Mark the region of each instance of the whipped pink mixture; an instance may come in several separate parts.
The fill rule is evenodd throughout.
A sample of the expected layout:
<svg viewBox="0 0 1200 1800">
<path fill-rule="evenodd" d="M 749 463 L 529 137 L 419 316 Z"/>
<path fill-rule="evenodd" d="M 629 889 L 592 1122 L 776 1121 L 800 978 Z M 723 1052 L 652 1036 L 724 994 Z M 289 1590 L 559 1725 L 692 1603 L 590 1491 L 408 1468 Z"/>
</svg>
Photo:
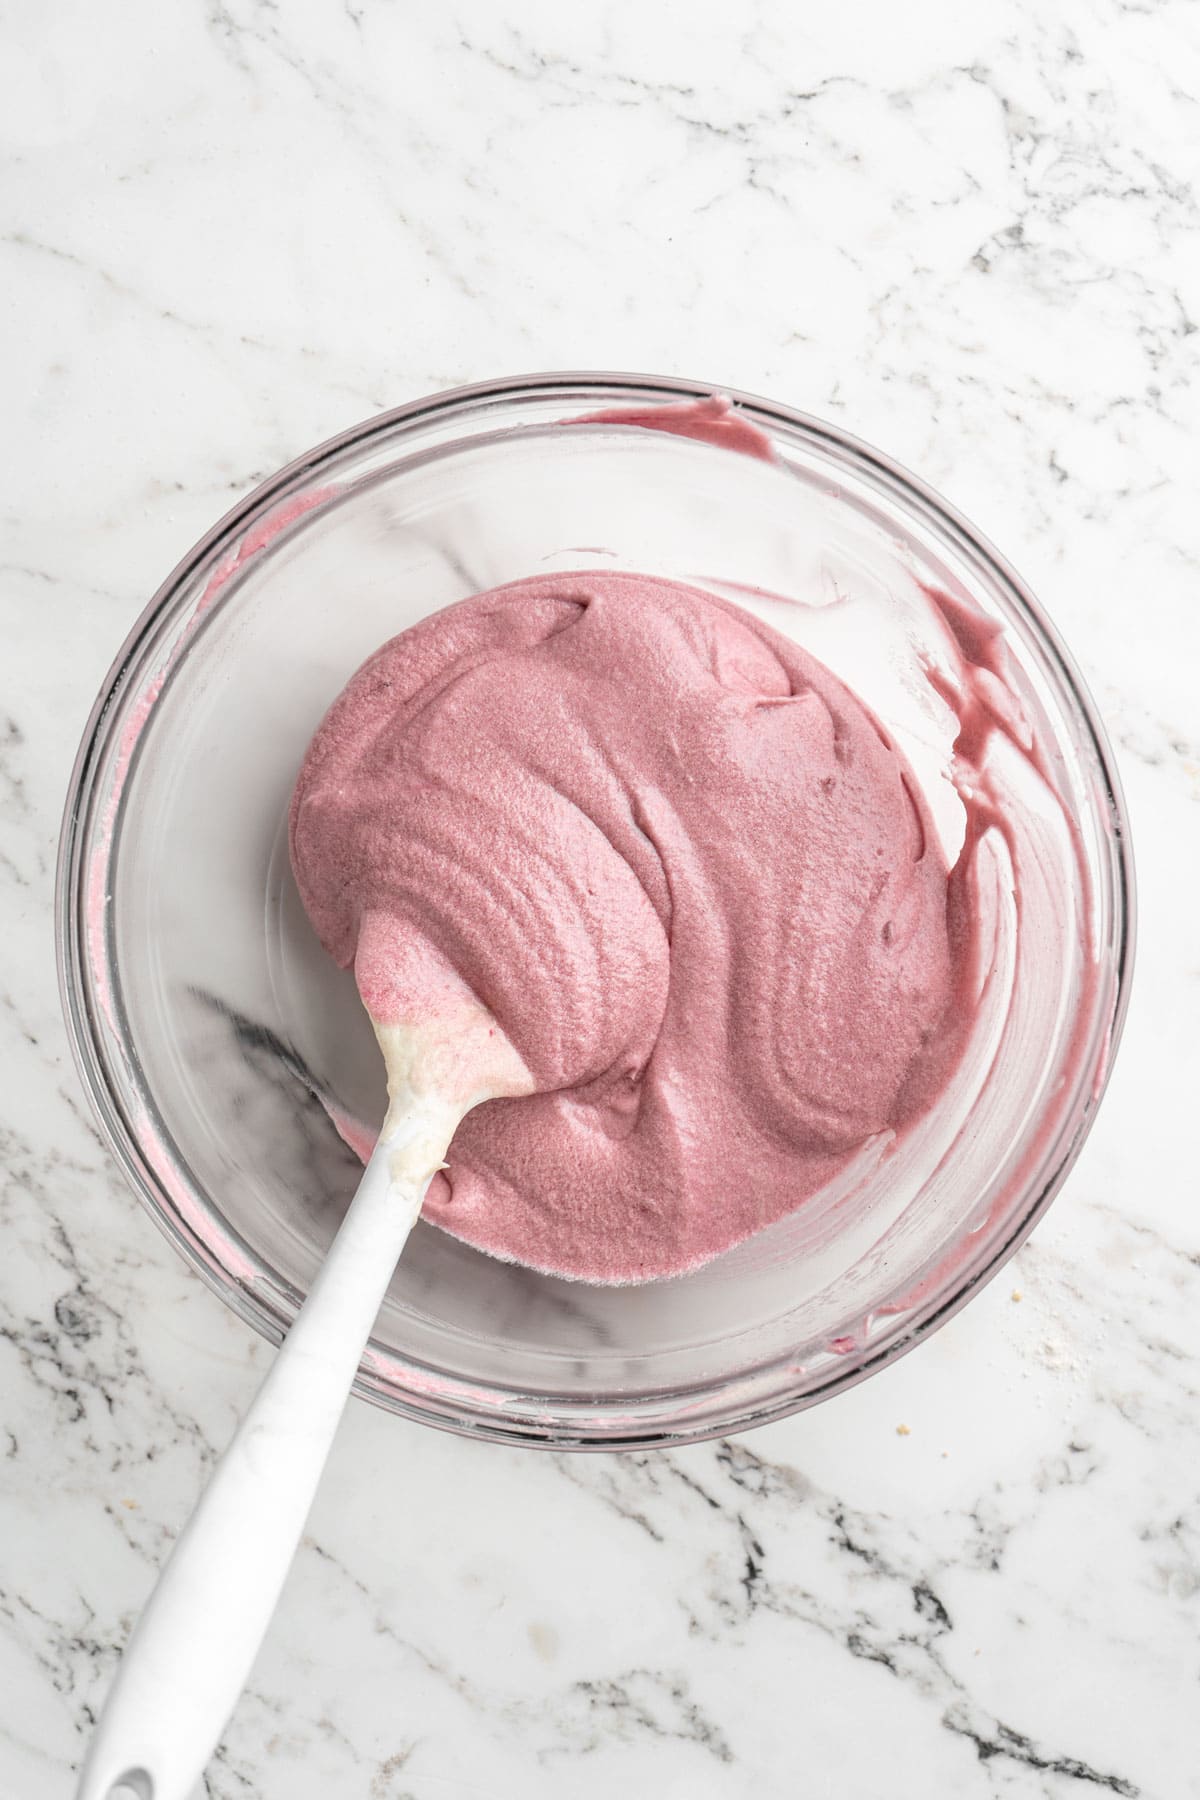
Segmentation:
<svg viewBox="0 0 1200 1800">
<path fill-rule="evenodd" d="M 879 722 L 807 652 L 731 604 L 667 580 L 625 573 L 587 572 L 528 579 L 450 606 L 383 646 L 349 683 L 313 738 L 291 803 L 291 859 L 306 909 L 327 950 L 355 973 L 368 1010 L 385 1024 L 412 1011 L 400 972 L 434 949 L 490 1008 L 536 1077 L 536 1095 L 484 1104 L 466 1117 L 425 1203 L 426 1216 L 470 1243 L 505 1258 L 593 1282 L 637 1281 L 692 1269 L 805 1202 L 878 1133 L 902 1130 L 936 1095 L 955 1056 L 968 928 L 915 780 Z"/>
</svg>

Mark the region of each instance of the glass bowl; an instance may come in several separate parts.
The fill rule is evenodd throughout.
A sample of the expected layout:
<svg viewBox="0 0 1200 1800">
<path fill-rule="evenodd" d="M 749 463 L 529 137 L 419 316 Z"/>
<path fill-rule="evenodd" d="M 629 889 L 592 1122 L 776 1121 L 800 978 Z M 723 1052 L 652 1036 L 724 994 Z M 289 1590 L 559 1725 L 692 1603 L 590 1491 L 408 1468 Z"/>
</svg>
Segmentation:
<svg viewBox="0 0 1200 1800">
<path fill-rule="evenodd" d="M 708 396 L 705 386 L 654 378 L 574 373 L 487 383 L 435 396 L 372 419 L 298 459 L 237 506 L 182 560 L 135 625 L 96 701 L 73 772 L 61 841 L 57 914 L 60 977 L 73 1051 L 105 1135 L 129 1179 L 171 1241 L 244 1319 L 276 1341 L 292 1321 L 356 1183 L 359 1165 L 338 1131 L 383 1117 L 381 1062 L 349 977 L 326 960 L 307 925 L 289 873 L 284 822 L 291 786 L 312 730 L 349 675 L 378 644 L 429 611 L 486 587 L 541 571 L 615 565 L 657 571 L 737 598 L 800 639 L 870 702 L 910 755 L 953 857 L 956 802 L 945 775 L 953 734 L 929 703 L 917 620 L 922 588 L 938 587 L 1004 623 L 1014 683 L 1072 825 L 1056 836 L 1034 797 L 1019 854 L 1041 873 L 1018 921 L 1002 853 L 988 861 L 995 936 L 986 1025 L 973 1079 L 898 1146 L 879 1146 L 850 1180 L 691 1276 L 631 1288 L 588 1287 L 500 1263 L 421 1223 L 399 1264 L 355 1385 L 362 1395 L 411 1418 L 493 1440 L 585 1449 L 676 1443 L 747 1428 L 832 1396 L 912 1348 L 995 1274 L 1045 1212 L 1079 1150 L 1103 1090 L 1127 1000 L 1132 941 L 1132 867 L 1119 779 L 1089 696 L 1051 624 L 1012 570 L 952 508 L 881 454 L 824 423 L 748 395 L 731 399 L 774 446 L 774 464 L 636 424 L 579 422 L 598 408 L 652 408 Z"/>
</svg>

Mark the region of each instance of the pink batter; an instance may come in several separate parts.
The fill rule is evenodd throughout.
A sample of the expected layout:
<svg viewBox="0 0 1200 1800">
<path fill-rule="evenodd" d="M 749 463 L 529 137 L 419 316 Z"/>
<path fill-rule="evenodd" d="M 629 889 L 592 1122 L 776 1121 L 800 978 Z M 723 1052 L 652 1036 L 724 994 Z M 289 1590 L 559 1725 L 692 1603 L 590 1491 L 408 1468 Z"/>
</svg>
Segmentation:
<svg viewBox="0 0 1200 1800">
<path fill-rule="evenodd" d="M 310 746 L 291 805 L 291 857 L 306 909 L 327 950 L 355 973 L 368 1009 L 385 1023 L 411 1011 L 400 970 L 419 965 L 428 946 L 448 960 L 496 1016 L 539 1083 L 536 1096 L 487 1104 L 466 1117 L 424 1205 L 427 1217 L 479 1248 L 535 1267 L 601 1283 L 638 1281 L 692 1269 L 796 1207 L 830 1180 L 874 1134 L 903 1129 L 938 1091 L 957 1048 L 955 999 L 968 936 L 918 786 L 880 725 L 841 683 L 802 649 L 731 604 L 667 580 L 610 571 L 538 577 L 468 599 L 425 620 L 376 652 L 335 703 Z"/>
</svg>

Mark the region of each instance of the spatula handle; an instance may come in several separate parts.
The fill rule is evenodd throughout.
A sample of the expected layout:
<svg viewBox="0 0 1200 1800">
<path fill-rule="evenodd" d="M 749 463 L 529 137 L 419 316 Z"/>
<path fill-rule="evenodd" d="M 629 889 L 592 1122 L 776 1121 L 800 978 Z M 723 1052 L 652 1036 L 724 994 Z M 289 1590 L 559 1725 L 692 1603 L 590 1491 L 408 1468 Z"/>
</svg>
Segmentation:
<svg viewBox="0 0 1200 1800">
<path fill-rule="evenodd" d="M 94 1737 L 78 1788 L 78 1800 L 104 1800 L 128 1788 L 140 1800 L 188 1800 L 239 1696 L 276 1605 L 361 1358 L 400 1252 L 418 1214 L 428 1181 L 394 1177 L 396 1139 L 379 1144 L 325 1262 L 264 1382 L 170 1555 L 129 1643 Z"/>
</svg>

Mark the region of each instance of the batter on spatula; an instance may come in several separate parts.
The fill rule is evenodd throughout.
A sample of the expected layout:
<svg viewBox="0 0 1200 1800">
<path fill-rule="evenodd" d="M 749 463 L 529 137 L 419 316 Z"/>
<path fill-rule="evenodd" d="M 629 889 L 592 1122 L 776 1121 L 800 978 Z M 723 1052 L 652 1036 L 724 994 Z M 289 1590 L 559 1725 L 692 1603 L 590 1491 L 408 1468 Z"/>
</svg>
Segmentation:
<svg viewBox="0 0 1200 1800">
<path fill-rule="evenodd" d="M 291 858 L 305 908 L 327 951 L 354 973 L 370 1015 L 383 1028 L 421 1015 L 423 969 L 448 965 L 492 1014 L 532 1075 L 537 1092 L 480 1106 L 462 1121 L 423 1215 L 481 1250 L 543 1270 L 595 1282 L 634 1282 L 691 1270 L 798 1206 L 833 1178 L 875 1134 L 900 1130 L 931 1102 L 952 1062 L 958 942 L 947 868 L 915 780 L 873 715 L 813 657 L 738 607 L 676 582 L 629 573 L 587 572 L 527 579 L 448 607 L 384 645 L 351 680 L 312 739 L 291 804 Z"/>
</svg>

